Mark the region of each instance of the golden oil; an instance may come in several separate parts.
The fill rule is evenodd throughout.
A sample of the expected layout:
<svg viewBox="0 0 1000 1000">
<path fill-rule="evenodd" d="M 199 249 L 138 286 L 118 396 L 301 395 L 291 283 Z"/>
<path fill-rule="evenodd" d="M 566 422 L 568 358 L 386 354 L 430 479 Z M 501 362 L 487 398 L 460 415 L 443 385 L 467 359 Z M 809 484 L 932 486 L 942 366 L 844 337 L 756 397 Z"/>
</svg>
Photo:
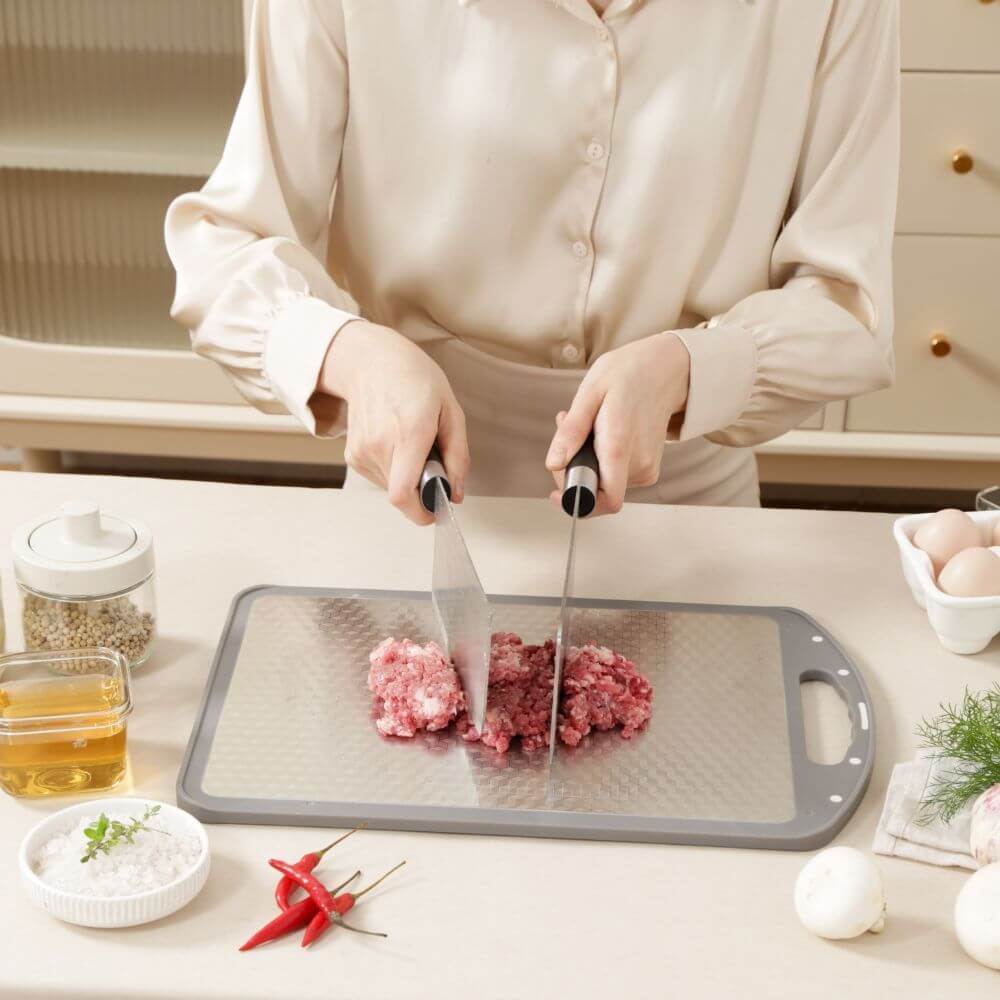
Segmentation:
<svg viewBox="0 0 1000 1000">
<path fill-rule="evenodd" d="M 75 676 L 37 676 L 20 679 L 0 679 L 0 788 L 14 796 L 38 797 L 69 792 L 103 790 L 113 787 L 124 776 L 126 765 L 126 729 L 122 683 L 115 677 L 100 672 Z"/>
</svg>

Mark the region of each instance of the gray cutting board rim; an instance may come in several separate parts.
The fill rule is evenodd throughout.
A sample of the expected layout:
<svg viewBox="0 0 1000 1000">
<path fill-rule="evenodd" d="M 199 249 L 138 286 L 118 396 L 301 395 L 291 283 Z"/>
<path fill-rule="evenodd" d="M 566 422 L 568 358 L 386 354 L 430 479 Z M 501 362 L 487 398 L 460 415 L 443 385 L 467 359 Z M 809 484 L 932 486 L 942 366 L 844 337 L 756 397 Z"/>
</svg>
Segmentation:
<svg viewBox="0 0 1000 1000">
<path fill-rule="evenodd" d="M 257 585 L 235 596 L 215 656 L 177 780 L 177 803 L 205 822 L 315 826 L 352 825 L 365 821 L 372 828 L 416 831 L 547 837 L 810 851 L 829 842 L 845 825 L 863 797 L 872 773 L 875 748 L 875 721 L 871 700 L 861 673 L 830 634 L 806 613 L 795 608 L 576 598 L 571 602 L 575 609 L 655 611 L 674 614 L 762 616 L 779 623 L 783 655 L 790 636 L 802 665 L 782 664 L 795 804 L 794 818 L 778 822 L 731 821 L 603 812 L 570 812 L 558 809 L 505 809 L 354 801 L 311 802 L 292 799 L 214 796 L 200 787 L 214 734 L 237 661 L 250 608 L 259 597 L 269 595 L 349 601 L 386 599 L 430 603 L 430 592 Z M 813 763 L 806 754 L 799 687 L 802 681 L 823 680 L 838 690 L 847 707 L 853 731 L 844 760 L 830 766 Z M 490 594 L 491 605 L 558 606 L 560 598 Z"/>
</svg>

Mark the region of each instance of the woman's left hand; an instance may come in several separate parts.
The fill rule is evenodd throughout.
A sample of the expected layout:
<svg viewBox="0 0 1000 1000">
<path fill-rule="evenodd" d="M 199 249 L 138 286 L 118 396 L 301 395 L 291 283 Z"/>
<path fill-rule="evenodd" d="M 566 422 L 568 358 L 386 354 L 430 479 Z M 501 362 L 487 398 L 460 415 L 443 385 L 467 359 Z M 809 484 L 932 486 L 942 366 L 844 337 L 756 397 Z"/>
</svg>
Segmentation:
<svg viewBox="0 0 1000 1000">
<path fill-rule="evenodd" d="M 628 486 L 649 486 L 658 482 L 663 449 L 671 416 L 684 410 L 687 401 L 690 365 L 687 348 L 674 333 L 665 333 L 648 337 L 602 355 L 590 367 L 575 396 L 569 411 L 556 416 L 557 428 L 545 462 L 561 488 L 565 468 L 593 429 L 600 472 L 600 486 L 595 514 L 617 513 L 622 506 Z M 558 502 L 562 491 L 556 489 L 551 497 Z"/>
</svg>

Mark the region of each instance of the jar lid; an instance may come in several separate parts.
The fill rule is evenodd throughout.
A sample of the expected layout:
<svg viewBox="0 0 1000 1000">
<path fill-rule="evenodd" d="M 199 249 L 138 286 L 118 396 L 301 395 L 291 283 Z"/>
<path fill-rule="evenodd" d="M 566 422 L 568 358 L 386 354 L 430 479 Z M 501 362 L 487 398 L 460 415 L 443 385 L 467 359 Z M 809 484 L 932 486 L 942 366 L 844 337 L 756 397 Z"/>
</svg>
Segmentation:
<svg viewBox="0 0 1000 1000">
<path fill-rule="evenodd" d="M 85 500 L 76 500 L 63 505 L 59 513 L 45 515 L 15 530 L 12 543 L 15 576 L 21 584 L 39 593 L 58 598 L 80 598 L 101 597 L 129 590 L 141 583 L 154 571 L 152 538 L 148 528 L 141 523 L 102 513 L 97 503 Z"/>
<path fill-rule="evenodd" d="M 0 655 L 0 735 L 16 745 L 25 738 L 34 741 L 41 735 L 68 732 L 85 734 L 89 730 L 103 730 L 122 724 L 134 711 L 129 664 L 126 657 L 116 650 L 96 647 L 85 649 Z"/>
</svg>

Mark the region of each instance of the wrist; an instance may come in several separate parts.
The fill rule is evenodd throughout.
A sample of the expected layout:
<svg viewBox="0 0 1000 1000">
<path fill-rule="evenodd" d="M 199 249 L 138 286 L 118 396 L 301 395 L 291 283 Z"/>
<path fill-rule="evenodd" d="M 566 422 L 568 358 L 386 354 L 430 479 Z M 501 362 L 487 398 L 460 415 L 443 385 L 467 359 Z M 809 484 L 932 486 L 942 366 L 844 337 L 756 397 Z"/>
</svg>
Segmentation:
<svg viewBox="0 0 1000 1000">
<path fill-rule="evenodd" d="M 691 359 L 686 345 L 673 331 L 660 334 L 663 356 L 661 369 L 667 380 L 667 397 L 672 415 L 683 412 L 687 404 L 690 384 Z"/>
<path fill-rule="evenodd" d="M 348 401 L 351 390 L 352 378 L 357 367 L 357 343 L 363 335 L 363 327 L 368 324 L 360 318 L 348 322 L 338 331 L 327 350 L 321 370 L 317 389 L 322 393 Z"/>
</svg>

